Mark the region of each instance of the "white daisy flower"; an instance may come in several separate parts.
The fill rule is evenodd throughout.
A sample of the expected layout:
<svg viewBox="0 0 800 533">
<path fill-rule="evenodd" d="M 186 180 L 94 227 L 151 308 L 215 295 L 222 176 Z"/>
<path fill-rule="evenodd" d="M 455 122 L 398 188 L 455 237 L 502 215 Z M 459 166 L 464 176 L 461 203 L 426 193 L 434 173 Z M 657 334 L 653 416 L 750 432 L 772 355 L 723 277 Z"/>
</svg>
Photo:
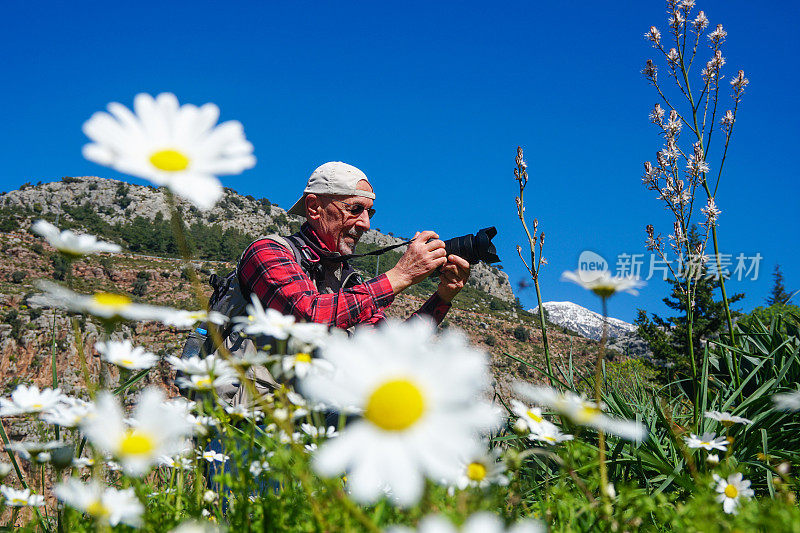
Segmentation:
<svg viewBox="0 0 800 533">
<path fill-rule="evenodd" d="M 573 271 L 566 271 L 562 273 L 561 281 L 571 281 L 594 293 L 602 298 L 607 298 L 618 292 L 627 292 L 634 295 L 639 293 L 635 290 L 645 285 L 645 283 L 637 278 L 631 277 L 626 277 L 612 276 L 610 272 L 606 270 L 602 271 L 579 270 Z"/>
<path fill-rule="evenodd" d="M 347 473 L 352 496 L 359 502 L 372 502 L 382 497 L 384 487 L 388 487 L 401 506 L 417 502 L 424 486 L 424 478 L 454 480 L 458 472 L 459 458 L 472 454 L 479 445 L 477 433 L 497 426 L 500 414 L 480 397 L 488 383 L 487 359 L 486 354 L 470 347 L 462 335 L 448 330 L 436 341 L 432 324 L 420 320 L 402 323 L 389 322 L 377 330 L 357 330 L 351 340 L 332 337 L 321 355 L 335 366 L 332 374 L 310 374 L 299 383 L 306 397 L 332 405 L 363 408 L 363 418 L 348 424 L 339 437 L 325 442 L 314 456 L 313 466 L 322 475 L 332 477 Z"/>
<path fill-rule="evenodd" d="M 412 529 L 405 526 L 393 526 L 387 529 L 387 533 L 431 533 L 545 533 L 546 529 L 540 522 L 533 520 L 524 520 L 506 528 L 501 518 L 493 513 L 484 511 L 470 515 L 462 527 L 458 528 L 452 524 L 450 520 L 440 515 L 429 515 L 420 520 L 417 529 Z"/>
<path fill-rule="evenodd" d="M 119 367 L 130 370 L 141 370 L 150 368 L 158 362 L 158 356 L 152 353 L 146 351 L 140 346 L 134 347 L 129 339 L 122 341 L 97 342 L 94 346 L 101 355 L 102 359 Z"/>
<path fill-rule="evenodd" d="M 165 405 L 163 394 L 155 388 L 148 388 L 143 392 L 134 412 L 134 425 L 126 424 L 123 419 L 123 412 L 116 398 L 106 391 L 101 392 L 96 403 L 97 415 L 86 420 L 82 425 L 82 429 L 87 438 L 93 445 L 115 457 L 129 475 L 139 476 L 146 473 L 160 455 L 171 455 L 179 451 L 183 445 L 183 439 L 191 435 L 192 429 L 188 421 L 173 407 Z"/>
<path fill-rule="evenodd" d="M 312 354 L 308 352 L 299 352 L 292 355 L 279 355 L 269 356 L 267 362 L 278 363 L 275 373 L 276 377 L 288 379 L 295 377 L 302 379 L 312 372 L 333 372 L 333 367 L 329 361 L 318 357 L 312 357 Z"/>
<path fill-rule="evenodd" d="M 794 391 L 796 392 L 775 394 L 772 398 L 777 409 L 788 411 L 800 411 L 800 391 Z"/>
<path fill-rule="evenodd" d="M 569 391 L 562 393 L 550 387 L 534 385 L 522 382 L 516 382 L 513 387 L 517 393 L 540 405 L 549 407 L 566 416 L 576 424 L 588 426 L 625 439 L 635 441 L 642 441 L 647 435 L 647 428 L 639 422 L 626 420 L 609 416 L 602 412 L 603 406 L 587 400 Z"/>
<path fill-rule="evenodd" d="M 200 374 L 194 374 L 187 377 L 182 376 L 175 381 L 176 385 L 182 389 L 188 389 L 203 392 L 211 391 L 230 384 L 236 381 L 236 377 L 232 376 L 216 376 L 212 374 L 198 375 Z"/>
<path fill-rule="evenodd" d="M 552 423 L 545 421 L 536 430 L 531 432 L 528 436 L 529 439 L 552 445 L 558 444 L 562 442 L 572 440 L 573 436 L 569 434 L 564 434 Z"/>
<path fill-rule="evenodd" d="M 12 507 L 37 506 L 44 506 L 44 497 L 41 495 L 32 494 L 30 489 L 17 489 L 4 485 L 0 485 L 0 492 L 4 498 L 5 502 L 5 505 Z"/>
<path fill-rule="evenodd" d="M 68 478 L 66 481 L 55 486 L 54 491 L 57 498 L 65 504 L 87 514 L 97 520 L 113 527 L 121 523 L 134 527 L 139 527 L 142 521 L 141 517 L 144 511 L 144 507 L 136 496 L 133 488 L 121 490 L 92 481 L 84 484 L 76 478 Z"/>
<path fill-rule="evenodd" d="M 736 514 L 741 498 L 749 499 L 754 495 L 754 491 L 750 488 L 751 481 L 743 479 L 742 473 L 732 473 L 727 478 L 723 478 L 716 474 L 712 475 L 717 485 L 715 491 L 719 493 L 716 498 L 718 502 L 723 504 L 724 511 L 728 514 Z"/>
<path fill-rule="evenodd" d="M 543 418 L 541 409 L 534 407 L 530 407 L 515 399 L 511 400 L 512 411 L 522 422 L 527 430 L 528 431 L 536 431 L 542 424 L 548 422 Z"/>
<path fill-rule="evenodd" d="M 247 316 L 241 316 L 233 317 L 234 327 L 234 331 L 240 331 L 247 335 L 254 336 L 264 335 L 273 337 L 276 339 L 283 340 L 289 337 L 295 324 L 295 317 L 290 315 L 285 315 L 274 309 L 269 308 L 265 310 L 257 296 L 253 293 L 251 296 L 251 304 L 246 307 Z"/>
<path fill-rule="evenodd" d="M 93 466 L 95 463 L 94 459 L 87 457 L 82 457 L 78 458 L 73 458 L 72 462 L 72 466 L 76 468 L 87 468 Z"/>
<path fill-rule="evenodd" d="M 51 461 L 51 453 L 55 450 L 66 446 L 65 442 L 58 440 L 59 441 L 39 442 L 35 441 L 11 442 L 5 445 L 6 451 L 13 451 L 23 459 L 36 463 L 43 463 Z"/>
<path fill-rule="evenodd" d="M 267 460 L 261 461 L 256 460 L 252 462 L 249 468 L 250 473 L 255 477 L 257 477 L 263 472 L 269 471 L 271 469 L 270 465 Z M 271 452 L 267 455 L 270 457 L 275 453 Z"/>
<path fill-rule="evenodd" d="M 203 375 L 224 376 L 235 375 L 227 361 L 220 356 L 213 354 L 204 357 L 194 356 L 187 358 L 183 358 L 169 355 L 166 359 L 174 369 L 185 374 L 194 375 Z"/>
<path fill-rule="evenodd" d="M 216 325 L 223 325 L 228 321 L 228 317 L 219 312 L 202 310 L 194 311 L 190 311 L 178 309 L 170 309 L 164 313 L 160 320 L 163 324 L 181 329 L 189 328 L 200 322 L 212 323 Z"/>
<path fill-rule="evenodd" d="M 291 329 L 291 335 L 288 346 L 288 350 L 293 353 L 311 353 L 316 349 L 323 347 L 329 335 L 327 326 L 319 323 L 305 322 L 307 323 L 295 323 Z"/>
<path fill-rule="evenodd" d="M 490 451 L 483 450 L 470 456 L 467 460 L 461 462 L 459 475 L 456 481 L 457 487 L 462 490 L 468 487 L 477 487 L 484 488 L 493 484 L 504 486 L 508 484 L 509 480 L 505 473 L 506 468 L 504 463 L 500 459 L 499 449 L 495 448 Z"/>
<path fill-rule="evenodd" d="M 100 292 L 90 295 L 79 294 L 49 281 L 38 281 L 37 286 L 45 293 L 32 296 L 29 301 L 35 304 L 58 307 L 81 313 L 86 313 L 108 321 L 123 320 L 143 321 L 147 320 L 160 321 L 164 313 L 171 312 L 169 308 L 134 303 L 129 297 L 123 295 Z"/>
<path fill-rule="evenodd" d="M 188 200 L 201 209 L 210 209 L 224 193 L 217 175 L 239 173 L 254 166 L 253 146 L 245 138 L 242 125 L 237 121 L 228 121 L 215 126 L 220 112 L 216 105 L 209 103 L 199 107 L 189 104 L 179 105 L 177 98 L 172 93 L 161 93 L 155 98 L 147 94 L 138 94 L 134 99 L 135 114 L 123 105 L 114 102 L 108 105 L 109 113 L 97 112 L 83 125 L 83 131 L 93 142 L 84 146 L 83 154 L 86 159 L 131 175 L 147 179 L 157 185 L 167 186 L 172 192 Z"/>
<path fill-rule="evenodd" d="M 305 434 L 309 436 L 313 439 L 317 439 L 321 438 L 326 439 L 337 437 L 339 433 L 335 427 L 331 426 L 319 428 L 311 424 L 303 423 L 301 425 L 301 429 Z"/>
<path fill-rule="evenodd" d="M 707 411 L 705 414 L 706 417 L 721 422 L 725 427 L 729 427 L 736 423 L 747 424 L 751 424 L 752 420 L 745 418 L 733 415 L 731 413 L 715 411 Z"/>
<path fill-rule="evenodd" d="M 41 413 L 40 418 L 45 422 L 63 427 L 70 428 L 76 427 L 86 418 L 94 414 L 94 406 L 90 403 L 76 398 L 66 397 L 62 397 L 61 403 L 58 404 Z"/>
<path fill-rule="evenodd" d="M 229 458 L 228 456 L 219 452 L 212 450 L 207 450 L 198 455 L 198 459 L 202 459 L 210 463 L 217 462 L 226 462 Z"/>
<path fill-rule="evenodd" d="M 159 466 L 171 468 L 179 468 L 185 470 L 194 470 L 194 464 L 192 460 L 181 455 L 173 457 L 164 455 L 157 457 L 157 463 Z"/>
<path fill-rule="evenodd" d="M 32 225 L 31 230 L 35 233 L 45 238 L 48 243 L 59 251 L 68 256 L 77 257 L 93 253 L 104 252 L 116 253 L 121 251 L 121 247 L 117 244 L 99 241 L 95 236 L 82 234 L 76 234 L 69 230 L 60 231 L 56 226 L 44 220 L 38 220 Z"/>
<path fill-rule="evenodd" d="M 262 365 L 268 362 L 269 354 L 263 351 L 252 351 L 248 350 L 243 353 L 244 354 L 232 356 L 228 361 L 231 365 L 243 369 L 247 369 L 253 366 Z"/>
<path fill-rule="evenodd" d="M 236 420 L 253 419 L 257 421 L 263 418 L 264 414 L 261 410 L 255 409 L 251 409 L 242 404 L 238 404 L 235 406 L 231 406 L 226 404 L 222 406 L 226 412 L 232 419 Z"/>
<path fill-rule="evenodd" d="M 0 398 L 0 417 L 14 416 L 26 414 L 40 413 L 54 407 L 60 402 L 63 397 L 59 389 L 44 389 L 40 391 L 36 385 L 29 386 L 23 385 L 18 385 L 11 395 L 11 399 Z"/>
<path fill-rule="evenodd" d="M 693 449 L 702 448 L 711 451 L 715 449 L 722 451 L 727 451 L 728 442 L 725 437 L 716 437 L 716 433 L 710 432 L 706 432 L 700 437 L 692 433 L 688 437 L 684 437 L 688 447 Z"/>
</svg>

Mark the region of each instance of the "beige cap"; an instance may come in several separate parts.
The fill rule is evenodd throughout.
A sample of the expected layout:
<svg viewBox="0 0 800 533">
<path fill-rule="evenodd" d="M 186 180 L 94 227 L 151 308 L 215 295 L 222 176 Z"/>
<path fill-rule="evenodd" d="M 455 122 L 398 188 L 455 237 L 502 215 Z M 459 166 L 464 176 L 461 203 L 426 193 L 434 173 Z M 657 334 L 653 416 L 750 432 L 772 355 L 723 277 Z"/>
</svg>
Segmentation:
<svg viewBox="0 0 800 533">
<path fill-rule="evenodd" d="M 306 194 L 311 193 L 321 195 L 358 196 L 375 199 L 375 193 L 357 189 L 358 182 L 362 180 L 369 181 L 365 174 L 354 166 L 341 162 L 328 162 L 315 169 L 309 178 L 302 197 L 288 210 L 288 214 L 306 216 L 304 199 Z"/>
</svg>

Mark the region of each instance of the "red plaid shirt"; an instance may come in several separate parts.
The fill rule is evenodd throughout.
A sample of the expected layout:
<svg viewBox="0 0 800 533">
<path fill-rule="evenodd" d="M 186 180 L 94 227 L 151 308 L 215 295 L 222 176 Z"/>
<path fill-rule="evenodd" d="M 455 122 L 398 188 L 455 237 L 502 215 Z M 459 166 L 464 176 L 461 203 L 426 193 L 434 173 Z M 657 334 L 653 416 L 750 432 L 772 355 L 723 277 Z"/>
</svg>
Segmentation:
<svg viewBox="0 0 800 533">
<path fill-rule="evenodd" d="M 250 245 L 243 255 L 239 266 L 242 291 L 256 294 L 264 306 L 295 316 L 299 320 L 314 322 L 344 328 L 364 324 L 376 324 L 385 319 L 384 311 L 394 300 L 391 284 L 385 274 L 351 287 L 345 288 L 330 294 L 323 294 L 318 291 L 310 278 L 297 262 L 292 251 L 269 239 L 261 239 Z M 413 316 L 424 315 L 432 317 L 439 324 L 451 306 L 435 292 Z M 320 248 L 325 246 L 316 239 Z"/>
</svg>

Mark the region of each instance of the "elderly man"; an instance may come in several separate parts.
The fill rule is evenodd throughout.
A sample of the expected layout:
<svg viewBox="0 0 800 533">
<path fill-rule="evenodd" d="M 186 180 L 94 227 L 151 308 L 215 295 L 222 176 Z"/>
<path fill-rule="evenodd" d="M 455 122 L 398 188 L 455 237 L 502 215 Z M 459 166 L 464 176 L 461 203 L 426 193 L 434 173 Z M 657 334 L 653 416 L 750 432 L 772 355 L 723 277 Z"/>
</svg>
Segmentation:
<svg viewBox="0 0 800 533">
<path fill-rule="evenodd" d="M 393 269 L 365 282 L 342 257 L 352 254 L 360 237 L 369 229 L 375 195 L 366 175 L 355 167 L 341 162 L 329 162 L 320 166 L 312 173 L 302 196 L 288 212 L 306 217 L 306 221 L 299 232 L 287 237 L 269 236 L 250 245 L 242 256 L 239 273 L 243 291 L 257 295 L 263 305 L 294 316 L 300 320 L 315 322 L 346 329 L 361 324 L 376 324 L 385 318 L 384 310 L 391 305 L 395 296 L 412 285 L 418 283 L 440 267 L 440 282 L 437 290 L 414 315 L 429 315 L 439 324 L 451 305 L 451 300 L 463 287 L 469 276 L 470 268 L 466 260 L 454 255 L 447 255 L 444 244 L 434 231 L 417 232 L 412 243 Z"/>
</svg>

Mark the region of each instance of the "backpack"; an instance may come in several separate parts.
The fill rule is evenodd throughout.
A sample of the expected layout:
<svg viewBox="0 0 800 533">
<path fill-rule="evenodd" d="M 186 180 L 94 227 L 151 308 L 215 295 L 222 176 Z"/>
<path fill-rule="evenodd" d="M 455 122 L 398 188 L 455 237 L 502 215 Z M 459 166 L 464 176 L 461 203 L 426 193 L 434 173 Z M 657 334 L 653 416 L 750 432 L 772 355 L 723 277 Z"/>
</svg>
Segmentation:
<svg viewBox="0 0 800 533">
<path fill-rule="evenodd" d="M 223 276 L 212 274 L 208 280 L 213 290 L 209 299 L 208 310 L 220 313 L 228 317 L 229 321 L 218 328 L 223 345 L 233 357 L 241 357 L 271 343 L 274 339 L 264 336 L 256 338 L 246 337 L 233 330 L 232 317 L 246 315 L 246 308 L 251 303 L 249 293 L 245 294 L 240 284 L 239 273 L 243 253 L 234 270 Z M 271 235 L 259 238 L 245 248 L 245 252 L 256 242 L 263 239 L 273 240 L 291 251 L 296 261 L 302 266 L 304 271 L 313 273 L 318 267 L 312 265 L 319 262 L 319 258 L 303 243 L 302 238 L 295 234 L 286 237 Z M 189 333 L 180 358 L 189 358 L 193 356 L 205 357 L 217 353 L 220 347 L 208 333 L 208 325 L 204 323 Z M 265 366 L 255 365 L 246 370 L 246 377 L 252 379 L 258 394 L 266 394 L 279 385 Z M 243 404 L 248 408 L 253 403 L 243 386 L 237 381 L 217 388 L 220 398 L 233 406 Z M 181 393 L 186 394 L 182 388 Z"/>
</svg>

